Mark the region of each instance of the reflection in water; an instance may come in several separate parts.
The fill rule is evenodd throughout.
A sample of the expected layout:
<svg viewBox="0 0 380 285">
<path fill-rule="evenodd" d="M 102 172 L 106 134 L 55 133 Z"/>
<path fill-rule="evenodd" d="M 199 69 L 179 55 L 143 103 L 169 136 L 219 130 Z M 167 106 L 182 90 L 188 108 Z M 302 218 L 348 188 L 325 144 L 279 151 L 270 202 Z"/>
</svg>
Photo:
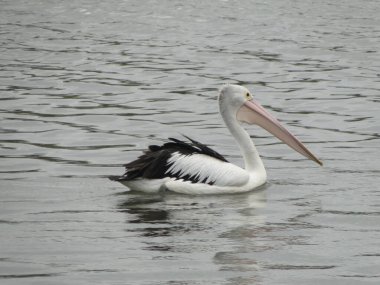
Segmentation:
<svg viewBox="0 0 380 285">
<path fill-rule="evenodd" d="M 126 222 L 129 226 L 129 224 L 138 224 L 144 226 L 132 229 L 126 229 L 133 232 L 137 231 L 141 236 L 148 237 L 169 236 L 172 228 L 168 219 L 170 214 L 164 209 L 159 209 L 162 207 L 163 197 L 159 195 L 152 194 L 153 197 L 146 197 L 146 195 L 142 195 L 136 194 L 136 196 L 128 198 L 127 200 L 123 201 L 118 204 L 118 209 L 125 213 L 129 214 Z"/>
<path fill-rule="evenodd" d="M 186 196 L 168 193 L 161 195 L 149 195 L 128 193 L 118 205 L 118 209 L 127 214 L 126 225 L 126 231 L 134 233 L 145 238 L 142 242 L 146 245 L 144 249 L 152 254 L 152 258 L 165 254 L 176 260 L 175 255 L 182 252 L 193 253 L 194 257 L 190 256 L 183 266 L 193 266 L 191 261 L 200 252 L 209 256 L 218 267 L 220 271 L 246 272 L 259 270 L 254 256 L 245 257 L 241 256 L 258 249 L 263 250 L 261 246 L 255 244 L 254 238 L 259 238 L 262 232 L 269 232 L 265 222 L 265 218 L 259 211 L 266 206 L 266 195 L 265 188 L 254 192 L 236 195 Z M 231 284 L 240 284 L 257 279 L 256 273 L 246 278 L 230 277 Z M 210 239 L 216 240 L 214 245 L 209 245 Z M 216 239 L 212 236 L 218 232 Z"/>
</svg>

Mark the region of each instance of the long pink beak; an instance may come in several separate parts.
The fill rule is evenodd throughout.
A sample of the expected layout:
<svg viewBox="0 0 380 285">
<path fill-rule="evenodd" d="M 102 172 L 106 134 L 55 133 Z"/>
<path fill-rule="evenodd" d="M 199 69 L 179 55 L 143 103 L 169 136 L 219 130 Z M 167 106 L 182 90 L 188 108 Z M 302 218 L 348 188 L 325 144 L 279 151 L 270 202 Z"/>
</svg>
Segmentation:
<svg viewBox="0 0 380 285">
<path fill-rule="evenodd" d="M 268 112 L 257 102 L 253 100 L 248 100 L 244 104 L 237 113 L 237 120 L 245 122 L 251 124 L 256 124 L 260 126 L 272 134 L 292 148 L 304 156 L 314 161 L 320 165 L 323 165 L 321 161 L 312 154 L 299 140 L 280 124 L 281 123 Z"/>
</svg>

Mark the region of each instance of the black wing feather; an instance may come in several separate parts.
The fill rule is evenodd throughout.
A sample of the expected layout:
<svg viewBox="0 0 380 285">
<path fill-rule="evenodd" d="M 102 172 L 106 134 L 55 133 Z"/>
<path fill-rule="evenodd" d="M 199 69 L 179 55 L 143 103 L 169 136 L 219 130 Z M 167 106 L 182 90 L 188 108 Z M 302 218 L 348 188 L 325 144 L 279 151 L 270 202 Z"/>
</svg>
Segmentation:
<svg viewBox="0 0 380 285">
<path fill-rule="evenodd" d="M 169 141 L 160 146 L 156 145 L 150 145 L 146 151 L 135 160 L 124 165 L 127 171 L 121 176 L 110 176 L 109 179 L 116 181 L 126 181 L 133 180 L 137 178 L 157 179 L 167 177 L 181 178 L 182 179 L 193 182 L 205 182 L 197 180 L 197 177 L 188 175 L 179 177 L 179 173 L 165 173 L 171 166 L 168 161 L 173 153 L 178 152 L 184 155 L 201 154 L 208 155 L 224 162 L 228 162 L 223 156 L 205 145 L 186 136 L 185 137 L 190 141 L 188 142 L 173 138 L 169 138 Z"/>
<path fill-rule="evenodd" d="M 184 135 L 189 141 L 191 141 L 194 146 L 198 147 L 201 151 L 201 153 L 205 154 L 223 161 L 226 162 L 228 162 L 224 157 L 217 152 L 207 146 Z"/>
</svg>

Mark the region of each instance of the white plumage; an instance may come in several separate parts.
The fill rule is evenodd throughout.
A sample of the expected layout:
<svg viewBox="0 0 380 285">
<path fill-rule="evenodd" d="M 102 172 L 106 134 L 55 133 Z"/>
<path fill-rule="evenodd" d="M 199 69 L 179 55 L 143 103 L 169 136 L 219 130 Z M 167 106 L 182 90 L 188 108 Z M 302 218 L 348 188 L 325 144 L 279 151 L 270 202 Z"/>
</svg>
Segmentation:
<svg viewBox="0 0 380 285">
<path fill-rule="evenodd" d="M 202 154 L 184 155 L 178 152 L 174 152 L 168 161 L 169 168 L 166 172 L 166 174 L 177 174 L 180 179 L 187 175 L 193 177 L 206 184 L 211 184 L 219 186 L 243 186 L 249 179 L 249 174 L 241 168 L 230 163 L 224 162 L 212 157 Z"/>
</svg>

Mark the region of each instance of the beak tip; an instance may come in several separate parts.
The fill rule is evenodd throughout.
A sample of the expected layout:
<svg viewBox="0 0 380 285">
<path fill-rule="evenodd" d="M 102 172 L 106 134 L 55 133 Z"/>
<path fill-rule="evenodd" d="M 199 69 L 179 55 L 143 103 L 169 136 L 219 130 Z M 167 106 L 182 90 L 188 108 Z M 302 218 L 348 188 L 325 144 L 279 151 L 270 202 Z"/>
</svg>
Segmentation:
<svg viewBox="0 0 380 285">
<path fill-rule="evenodd" d="M 324 166 L 322 161 L 318 159 L 316 159 L 315 162 L 318 163 L 322 168 Z"/>
</svg>

